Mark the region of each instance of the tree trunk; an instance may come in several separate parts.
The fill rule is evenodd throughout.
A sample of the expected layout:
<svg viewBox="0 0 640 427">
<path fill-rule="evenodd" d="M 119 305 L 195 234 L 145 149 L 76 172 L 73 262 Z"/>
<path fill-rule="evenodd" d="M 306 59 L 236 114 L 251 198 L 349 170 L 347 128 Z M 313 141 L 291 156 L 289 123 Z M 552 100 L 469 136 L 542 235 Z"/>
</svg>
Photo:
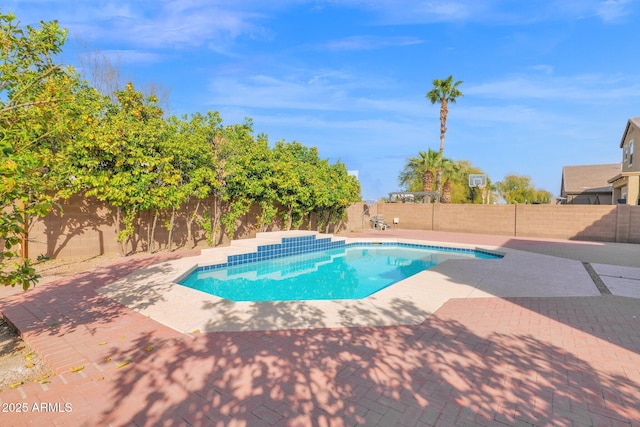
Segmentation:
<svg viewBox="0 0 640 427">
<path fill-rule="evenodd" d="M 325 229 L 325 233 L 329 233 L 330 226 L 330 222 L 333 214 L 333 209 L 330 209 L 327 215 L 326 220 Z"/>
<path fill-rule="evenodd" d="M 168 233 L 168 244 L 167 246 L 169 253 L 172 249 L 172 242 L 174 223 L 175 223 L 176 209 L 177 208 L 173 207 L 172 210 L 171 216 Z"/>
<path fill-rule="evenodd" d="M 118 235 L 117 235 L 120 248 L 121 256 L 126 256 L 126 252 L 125 241 L 121 241 L 119 238 L 119 235 L 121 231 L 122 225 L 122 213 L 120 208 L 119 206 L 116 210 L 116 216 L 115 221 L 117 226 L 116 230 Z"/>
<path fill-rule="evenodd" d="M 155 237 L 155 233 L 157 222 L 158 216 L 158 211 L 154 211 L 153 219 L 152 224 L 150 228 L 148 228 L 148 253 L 152 253 L 155 248 L 155 243 L 154 245 Z"/>
<path fill-rule="evenodd" d="M 445 136 L 447 130 L 446 125 L 448 110 L 447 101 L 445 96 L 441 100 L 440 121 L 441 127 L 440 132 L 439 163 L 436 175 L 435 189 L 438 193 L 438 197 L 436 197 L 436 203 L 444 191 L 441 191 L 442 175 L 442 162 L 444 150 Z"/>
<path fill-rule="evenodd" d="M 187 241 L 193 241 L 193 246 L 191 247 L 196 247 L 197 242 L 195 241 L 195 237 L 193 237 L 193 230 L 192 232 L 193 223 L 195 220 L 197 216 L 201 201 L 198 199 L 196 206 L 192 215 L 187 215 Z M 188 203 L 184 205 L 187 207 Z"/>
<path fill-rule="evenodd" d="M 443 190 L 442 192 L 440 183 L 442 182 L 442 170 L 440 166 L 436 174 L 436 180 L 435 191 L 437 192 L 437 196 L 435 198 L 435 202 L 438 203 L 441 199 L 443 195 Z"/>
<path fill-rule="evenodd" d="M 133 254 L 137 252 L 137 248 L 139 243 L 141 239 L 140 230 L 140 214 L 134 211 L 133 217 L 131 221 L 132 225 L 132 234 L 128 238 L 131 243 L 131 249 L 129 253 Z"/>
<path fill-rule="evenodd" d="M 451 203 L 451 182 L 448 178 L 443 185 L 442 203 Z"/>
<path fill-rule="evenodd" d="M 259 232 L 265 232 L 267 228 L 267 226 L 266 222 L 264 218 L 265 216 L 265 212 L 266 208 L 262 205 L 260 207 L 260 214 L 259 221 L 260 225 L 258 229 Z"/>
<path fill-rule="evenodd" d="M 430 192 L 433 191 L 434 178 L 434 174 L 431 170 L 427 170 L 423 175 L 422 178 L 422 182 L 423 186 L 422 191 L 426 192 Z"/>
<path fill-rule="evenodd" d="M 218 195 L 214 195 L 214 211 L 211 217 L 212 237 L 212 242 L 213 246 L 217 246 L 216 240 L 217 238 L 217 232 L 220 222 L 220 216 L 221 216 L 220 212 L 221 208 L 220 203 L 220 198 Z"/>
<path fill-rule="evenodd" d="M 291 230 L 292 224 L 292 215 L 293 207 L 291 206 L 289 206 L 287 219 L 287 223 L 286 230 L 289 231 Z"/>
<path fill-rule="evenodd" d="M 29 220 L 24 203 L 22 201 L 22 213 L 21 213 L 23 221 L 23 232 L 21 236 L 21 244 L 20 248 L 21 262 L 23 263 L 29 259 L 28 240 L 29 242 Z"/>
</svg>

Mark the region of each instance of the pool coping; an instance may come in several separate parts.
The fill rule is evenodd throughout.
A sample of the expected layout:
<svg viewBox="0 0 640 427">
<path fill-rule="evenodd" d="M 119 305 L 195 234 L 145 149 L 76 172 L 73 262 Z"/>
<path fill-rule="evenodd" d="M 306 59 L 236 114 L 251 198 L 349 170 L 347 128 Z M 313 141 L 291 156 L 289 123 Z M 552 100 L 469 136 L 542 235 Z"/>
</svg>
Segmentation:
<svg viewBox="0 0 640 427">
<path fill-rule="evenodd" d="M 202 250 L 200 255 L 157 263 L 98 289 L 97 292 L 182 333 L 252 331 L 348 327 L 364 327 L 419 324 L 451 298 L 588 296 L 601 295 L 581 262 L 495 246 L 462 244 L 402 238 L 357 238 L 328 235 L 310 231 L 259 233 L 256 238 L 233 241 L 230 246 Z M 477 249 L 504 254 L 502 259 L 482 259 L 448 260 L 430 269 L 387 287 L 366 298 L 358 300 L 283 301 L 275 302 L 233 302 L 177 284 L 182 279 L 200 266 L 226 262 L 229 255 L 245 254 L 257 250 L 258 246 L 280 242 L 281 238 L 314 235 L 318 238 L 329 236 L 346 244 L 368 242 L 393 242 L 468 249 Z"/>
</svg>

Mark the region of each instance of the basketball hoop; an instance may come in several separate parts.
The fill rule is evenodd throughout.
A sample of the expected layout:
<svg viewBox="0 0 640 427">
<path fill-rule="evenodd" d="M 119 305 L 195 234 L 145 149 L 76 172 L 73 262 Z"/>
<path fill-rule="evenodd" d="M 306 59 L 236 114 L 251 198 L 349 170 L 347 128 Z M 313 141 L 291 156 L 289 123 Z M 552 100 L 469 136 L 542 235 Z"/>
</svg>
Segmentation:
<svg viewBox="0 0 640 427">
<path fill-rule="evenodd" d="M 469 174 L 469 187 L 473 187 L 471 188 L 477 187 L 482 189 L 482 188 L 486 187 L 487 181 L 487 175 L 483 174 Z"/>
<path fill-rule="evenodd" d="M 471 192 L 472 204 L 475 199 L 475 188 L 479 188 L 481 191 L 482 200 L 482 204 L 486 203 L 485 202 L 485 196 L 484 189 L 487 184 L 487 176 L 484 174 L 469 174 L 469 187 L 471 188 Z"/>
</svg>

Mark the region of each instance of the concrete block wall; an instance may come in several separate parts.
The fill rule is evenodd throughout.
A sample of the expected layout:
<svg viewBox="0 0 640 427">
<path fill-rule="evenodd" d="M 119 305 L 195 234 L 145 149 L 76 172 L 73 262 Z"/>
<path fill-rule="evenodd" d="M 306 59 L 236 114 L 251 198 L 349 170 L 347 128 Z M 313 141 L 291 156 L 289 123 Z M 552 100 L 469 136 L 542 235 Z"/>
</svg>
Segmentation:
<svg viewBox="0 0 640 427">
<path fill-rule="evenodd" d="M 116 240 L 117 234 L 115 219 L 111 212 L 104 204 L 77 197 L 67 202 L 62 202 L 60 206 L 56 206 L 43 218 L 33 218 L 29 231 L 29 257 L 34 258 L 40 255 L 45 255 L 52 258 L 61 257 L 90 257 L 108 253 L 120 253 L 119 244 Z"/>
<path fill-rule="evenodd" d="M 347 210 L 347 221 L 346 219 L 347 227 L 351 230 L 361 230 L 370 228 L 369 221 L 372 214 L 376 214 L 376 211 L 371 212 L 371 207 L 367 203 L 361 202 L 356 202 L 351 205 Z"/>
<path fill-rule="evenodd" d="M 486 205 L 451 204 L 377 203 L 369 207 L 369 212 L 382 214 L 385 220 L 391 224 L 394 217 L 399 218 L 399 228 L 502 235 L 508 236 L 550 238 L 616 242 L 625 243 L 640 243 L 640 207 L 627 205 Z M 349 216 L 346 229 L 355 231 L 369 228 L 369 222 L 362 221 L 362 217 L 359 213 L 356 218 Z"/>
<path fill-rule="evenodd" d="M 33 259 L 40 255 L 68 258 L 80 257 L 85 258 L 107 254 L 121 254 L 120 244 L 116 239 L 119 232 L 115 214 L 106 204 L 95 199 L 75 196 L 70 199 L 62 202 L 43 218 L 33 218 L 29 231 L 29 257 Z M 213 200 L 203 200 L 198 206 L 195 200 L 183 206 L 175 217 L 172 235 L 172 248 L 183 247 L 207 246 L 204 230 L 195 220 L 192 225 L 192 241 L 187 242 L 187 216 L 194 214 L 197 208 L 197 214 L 202 215 L 205 207 L 213 204 Z M 127 250 L 146 251 L 149 245 L 147 237 L 153 218 L 151 212 L 143 212 L 136 220 L 134 225 L 136 230 L 135 240 L 127 243 Z M 255 208 L 237 221 L 234 238 L 254 237 L 256 233 L 257 213 Z M 170 221 L 170 214 L 166 212 L 158 218 L 154 238 L 154 249 L 166 249 L 168 244 L 169 231 L 165 225 Z M 227 244 L 229 240 L 226 234 L 218 232 L 217 244 Z M 281 230 L 281 224 L 275 222 L 272 230 Z"/>
<path fill-rule="evenodd" d="M 616 206 L 612 205 L 517 205 L 515 214 L 517 226 L 515 235 L 529 237 L 593 240 L 602 241 L 615 241 L 617 216 L 616 211 Z"/>
<path fill-rule="evenodd" d="M 630 207 L 629 212 L 629 233 L 627 241 L 635 243 L 640 243 L 640 206 L 636 207 Z"/>
<path fill-rule="evenodd" d="M 432 207 L 434 211 L 433 229 L 437 231 L 448 231 L 500 235 L 513 235 L 515 228 L 515 217 L 514 215 L 515 205 L 474 205 L 452 204 L 433 204 Z"/>
<path fill-rule="evenodd" d="M 399 219 L 398 228 L 489 234 L 523 237 L 534 237 L 636 243 L 640 243 L 640 206 L 620 205 L 475 205 L 392 203 L 376 203 L 370 206 L 360 202 L 349 207 L 346 223 L 338 230 L 356 231 L 370 228 L 369 220 L 373 214 L 381 214 L 388 223 L 392 224 L 394 217 Z M 63 211 L 55 207 L 44 219 L 35 219 L 30 227 L 29 242 L 29 256 L 34 259 L 39 255 L 54 257 L 86 257 L 120 253 L 120 244 L 116 241 L 117 231 L 114 213 L 104 204 L 95 200 L 78 197 L 62 203 Z M 193 241 L 187 242 L 186 217 L 194 213 L 195 205 L 184 206 L 177 217 L 172 236 L 172 247 L 207 246 L 203 229 L 197 223 L 193 223 Z M 235 239 L 255 236 L 258 211 L 253 210 L 238 220 Z M 145 213 L 136 223 L 136 251 L 144 251 L 148 247 L 147 232 L 152 216 Z M 168 246 L 168 231 L 162 224 L 170 218 L 164 216 L 159 219 L 155 236 L 155 247 L 162 250 Z M 269 231 L 282 230 L 281 220 L 270 225 Z M 225 244 L 229 240 L 223 234 L 216 244 Z M 310 228 L 315 230 L 315 222 L 312 217 Z M 213 201 L 204 201 L 199 210 L 202 215 L 203 205 Z"/>
<path fill-rule="evenodd" d="M 415 229 L 432 230 L 433 213 L 432 204 L 422 204 L 410 203 L 406 204 L 398 203 L 378 203 L 374 205 L 376 213 L 382 214 L 384 219 L 390 224 L 393 224 L 393 219 L 398 218 L 399 222 L 398 227 L 405 229 Z"/>
</svg>

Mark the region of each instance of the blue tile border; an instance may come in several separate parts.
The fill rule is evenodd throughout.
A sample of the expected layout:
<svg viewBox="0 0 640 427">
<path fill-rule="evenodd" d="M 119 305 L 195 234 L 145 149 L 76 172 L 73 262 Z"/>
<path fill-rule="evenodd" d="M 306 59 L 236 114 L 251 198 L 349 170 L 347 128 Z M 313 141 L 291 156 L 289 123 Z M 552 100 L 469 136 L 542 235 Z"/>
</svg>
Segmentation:
<svg viewBox="0 0 640 427">
<path fill-rule="evenodd" d="M 445 246 L 427 245 L 414 243 L 394 242 L 356 242 L 345 245 L 348 247 L 355 246 L 365 246 L 369 247 L 382 246 L 395 246 L 421 249 L 436 250 L 446 252 L 471 253 L 472 254 L 482 254 L 495 259 L 500 259 L 504 257 L 504 255 L 499 253 L 479 248 L 472 249 L 468 248 L 460 248 Z"/>
<path fill-rule="evenodd" d="M 471 253 L 482 254 L 491 258 L 488 259 L 501 259 L 505 255 L 494 252 L 478 248 L 474 249 L 418 244 L 418 243 L 390 242 L 355 242 L 347 244 L 342 240 L 334 241 L 329 237 L 317 239 L 315 235 L 307 235 L 309 236 L 287 237 L 282 237 L 281 243 L 258 246 L 256 252 L 233 255 L 229 255 L 226 263 L 198 267 L 196 271 L 205 271 L 214 270 L 246 264 L 254 262 L 268 260 L 330 249 L 362 246 L 366 247 L 387 246 L 394 246 L 434 250 L 446 252 Z"/>
</svg>

